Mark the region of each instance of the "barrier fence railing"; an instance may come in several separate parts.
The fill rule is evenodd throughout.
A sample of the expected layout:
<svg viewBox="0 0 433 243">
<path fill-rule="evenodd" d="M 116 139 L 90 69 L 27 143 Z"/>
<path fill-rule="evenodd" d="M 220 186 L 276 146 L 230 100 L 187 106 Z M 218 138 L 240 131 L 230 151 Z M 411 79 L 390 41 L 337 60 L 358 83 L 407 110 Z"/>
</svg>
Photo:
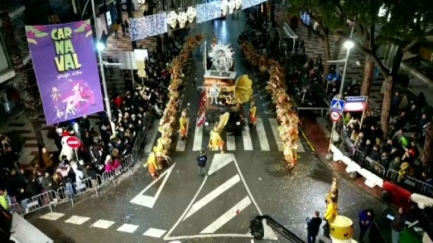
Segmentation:
<svg viewBox="0 0 433 243">
<path fill-rule="evenodd" d="M 31 197 L 31 198 L 17 202 L 9 198 L 10 206 L 9 210 L 23 216 L 32 213 L 48 208 L 52 212 L 55 205 L 63 203 L 69 203 L 73 206 L 76 202 L 82 198 L 93 195 L 99 197 L 100 191 L 103 187 L 110 186 L 117 187 L 117 178 L 121 175 L 132 171 L 132 168 L 136 162 L 141 160 L 140 156 L 143 155 L 142 148 L 143 142 L 145 142 L 146 133 L 146 129 L 143 129 L 137 136 L 131 153 L 125 156 L 121 160 L 121 166 L 115 170 L 109 171 L 105 171 L 101 174 L 93 178 L 91 177 L 84 178 L 73 183 L 68 182 L 63 186 L 55 190 L 50 190 Z"/>
<path fill-rule="evenodd" d="M 342 140 L 345 147 L 352 155 L 354 161 L 360 166 L 365 169 L 366 169 L 380 177 L 387 179 L 403 187 L 412 192 L 419 193 L 431 197 L 433 196 L 433 186 L 427 183 L 413 177 L 409 175 L 401 175 L 398 171 L 391 169 L 386 169 L 384 165 L 379 162 L 374 160 L 358 149 L 356 147 L 347 135 L 346 129 L 341 129 Z"/>
</svg>

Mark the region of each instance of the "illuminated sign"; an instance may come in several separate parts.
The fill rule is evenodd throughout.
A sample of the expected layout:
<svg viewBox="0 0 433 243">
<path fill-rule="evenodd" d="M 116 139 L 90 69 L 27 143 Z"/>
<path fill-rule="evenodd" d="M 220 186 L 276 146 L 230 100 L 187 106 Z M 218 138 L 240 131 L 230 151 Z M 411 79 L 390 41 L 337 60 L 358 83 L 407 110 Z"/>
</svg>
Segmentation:
<svg viewBox="0 0 433 243">
<path fill-rule="evenodd" d="M 367 105 L 367 97 L 363 96 L 349 96 L 345 98 L 345 102 L 344 111 L 347 112 L 363 112 Z"/>
</svg>

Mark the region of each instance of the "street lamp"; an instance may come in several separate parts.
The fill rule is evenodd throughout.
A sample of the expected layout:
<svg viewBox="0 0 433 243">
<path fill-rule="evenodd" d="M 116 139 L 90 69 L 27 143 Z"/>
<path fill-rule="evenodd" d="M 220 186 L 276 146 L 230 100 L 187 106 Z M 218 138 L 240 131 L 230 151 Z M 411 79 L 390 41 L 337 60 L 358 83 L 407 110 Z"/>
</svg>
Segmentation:
<svg viewBox="0 0 433 243">
<path fill-rule="evenodd" d="M 96 48 L 98 52 L 98 53 L 104 51 L 106 47 L 105 44 L 99 41 L 96 43 Z"/>
<path fill-rule="evenodd" d="M 105 48 L 105 45 L 98 40 L 98 41 L 96 45 L 98 56 L 102 83 L 104 95 L 104 102 L 106 107 L 106 111 L 109 122 L 110 120 L 110 124 L 113 134 L 114 136 L 115 134 L 115 129 L 111 121 L 112 121 L 112 115 L 110 103 L 110 100 L 107 89 L 105 73 L 103 60 L 102 57 L 102 50 L 106 49 Z M 91 0 L 92 8 L 92 12 L 94 20 L 95 29 L 97 38 L 98 39 L 98 29 L 96 13 L 94 0 Z"/>
<path fill-rule="evenodd" d="M 343 99 L 344 85 L 345 80 L 346 76 L 347 67 L 350 55 L 351 48 L 352 49 L 355 45 L 355 44 L 352 40 L 353 35 L 354 31 L 354 26 L 352 26 L 351 30 L 350 39 L 345 41 L 343 44 L 343 48 L 347 49 L 346 50 L 346 55 L 345 59 L 333 61 L 328 61 L 328 63 L 339 63 L 344 62 L 344 65 L 342 77 L 339 92 L 339 99 Z M 331 130 L 331 134 L 328 151 L 330 152 L 331 147 L 333 143 L 333 136 L 335 132 L 337 122 L 335 121 L 334 120 L 333 125 Z M 332 154 L 330 153 L 329 153 L 327 157 L 332 158 Z"/>
</svg>

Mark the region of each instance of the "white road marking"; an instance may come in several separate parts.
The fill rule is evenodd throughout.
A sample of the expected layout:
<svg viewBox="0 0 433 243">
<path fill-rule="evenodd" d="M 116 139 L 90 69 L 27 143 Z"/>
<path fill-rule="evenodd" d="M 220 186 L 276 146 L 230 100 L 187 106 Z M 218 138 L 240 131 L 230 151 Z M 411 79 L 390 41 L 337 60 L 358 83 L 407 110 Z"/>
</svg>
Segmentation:
<svg viewBox="0 0 433 243">
<path fill-rule="evenodd" d="M 207 238 L 252 238 L 252 236 L 251 235 L 243 234 L 238 234 L 234 233 L 236 234 L 206 234 L 192 235 L 184 236 L 164 237 L 164 240 L 179 240 L 188 239 Z"/>
<path fill-rule="evenodd" d="M 236 175 L 230 179 L 205 196 L 197 202 L 192 206 L 188 213 L 182 221 L 186 220 L 188 218 L 205 206 L 213 200 L 215 199 L 223 193 L 235 185 L 239 182 L 240 182 L 240 178 L 239 175 Z"/>
<path fill-rule="evenodd" d="M 233 161 L 233 156 L 230 154 L 215 154 L 208 172 L 208 175 L 211 175 L 215 173 L 222 168 Z"/>
<path fill-rule="evenodd" d="M 277 120 L 273 118 L 270 118 L 269 120 L 273 134 L 274 137 L 277 144 L 278 149 L 279 151 L 283 151 L 283 144 L 279 135 L 278 127 L 279 127 Z"/>
<path fill-rule="evenodd" d="M 50 220 L 54 221 L 57 220 L 65 215 L 65 214 L 55 212 L 52 212 L 48 213 L 40 217 L 42 219 Z"/>
<path fill-rule="evenodd" d="M 260 118 L 258 118 L 257 121 L 256 126 L 258 137 L 259 143 L 260 141 L 260 146 L 262 151 L 270 151 L 270 147 L 269 144 L 265 130 L 263 122 L 264 121 Z"/>
<path fill-rule="evenodd" d="M 234 151 L 236 150 L 235 137 L 232 135 L 227 135 L 226 138 L 227 142 L 226 140 L 226 149 L 229 151 Z"/>
<path fill-rule="evenodd" d="M 202 183 L 194 196 L 184 212 L 183 212 L 181 216 L 173 226 L 164 237 L 163 239 L 166 241 L 171 240 L 183 239 L 185 238 L 171 237 L 170 236 L 170 235 L 179 224 L 185 216 L 193 204 L 199 194 L 203 188 L 208 178 L 208 176 L 205 176 L 204 181 L 203 179 Z"/>
<path fill-rule="evenodd" d="M 165 234 L 166 230 L 163 230 L 154 228 L 150 228 L 142 235 L 156 238 L 160 238 Z"/>
<path fill-rule="evenodd" d="M 64 222 L 66 223 L 75 224 L 77 225 L 81 225 L 87 221 L 91 219 L 89 217 L 75 216 L 75 215 L 71 217 Z"/>
<path fill-rule="evenodd" d="M 150 130 L 148 135 L 146 139 L 148 139 L 146 142 L 144 150 L 146 154 L 149 154 L 152 150 L 154 143 L 155 140 L 158 133 L 159 121 L 160 121 L 159 119 L 154 121 L 151 129 Z"/>
<path fill-rule="evenodd" d="M 186 145 L 186 140 L 182 140 L 182 137 L 180 136 L 180 132 L 178 135 L 178 138 L 176 146 L 176 151 L 180 151 L 181 152 L 185 151 Z M 187 117 L 188 123 L 187 123 L 189 127 L 189 117 L 188 119 Z"/>
<path fill-rule="evenodd" d="M 205 125 L 201 125 L 200 127 L 195 126 L 194 138 L 193 147 L 193 151 L 200 151 L 202 149 L 203 133 L 203 126 Z"/>
<path fill-rule="evenodd" d="M 181 241 L 176 241 L 178 240 L 174 241 L 170 241 L 169 243 L 181 243 Z"/>
<path fill-rule="evenodd" d="M 107 229 L 112 226 L 115 222 L 114 221 L 104 220 L 100 220 L 96 221 L 93 225 L 92 223 L 91 227 L 94 228 Z"/>
<path fill-rule="evenodd" d="M 242 137 L 244 146 L 244 150 L 248 151 L 252 151 L 253 149 L 251 138 L 250 131 L 248 126 L 245 126 L 243 130 L 242 131 Z"/>
<path fill-rule="evenodd" d="M 192 199 L 185 210 L 180 217 L 173 226 L 163 238 L 165 241 L 176 240 L 188 239 L 205 238 L 217 238 L 221 237 L 222 238 L 226 237 L 233 238 L 252 238 L 252 236 L 248 234 L 239 234 L 235 233 L 231 234 L 201 234 L 193 235 L 175 236 L 171 236 L 172 233 L 176 228 L 182 221 L 185 216 L 191 208 L 202 190 L 207 181 L 209 177 L 207 175 L 202 182 L 202 183 Z M 234 162 L 239 175 L 247 191 L 250 200 L 254 205 L 259 215 L 263 215 L 262 211 L 261 211 L 252 195 L 250 190 L 246 183 L 235 158 L 234 154 L 226 154 L 215 154 L 212 163 L 216 169 L 214 172 L 231 162 Z M 220 164 L 225 164 L 222 166 L 218 165 Z M 210 176 L 213 173 L 209 173 Z"/>
<path fill-rule="evenodd" d="M 117 231 L 122 232 L 129 233 L 133 233 L 137 230 L 139 226 L 137 225 L 128 224 L 124 224 L 118 228 Z"/>
<path fill-rule="evenodd" d="M 203 230 L 202 229 L 201 234 L 210 234 L 214 233 L 219 229 L 225 224 L 235 217 L 236 215 L 242 211 L 251 204 L 251 199 L 247 196 L 239 202 L 225 213 L 212 223 Z"/>
<path fill-rule="evenodd" d="M 129 202 L 131 203 L 149 208 L 153 208 L 169 177 L 175 165 L 174 163 L 172 166 L 161 174 L 159 178 L 153 181 L 144 189 L 136 196 Z M 162 182 L 154 196 L 142 195 L 153 186 L 161 179 L 164 178 L 163 182 Z"/>
</svg>

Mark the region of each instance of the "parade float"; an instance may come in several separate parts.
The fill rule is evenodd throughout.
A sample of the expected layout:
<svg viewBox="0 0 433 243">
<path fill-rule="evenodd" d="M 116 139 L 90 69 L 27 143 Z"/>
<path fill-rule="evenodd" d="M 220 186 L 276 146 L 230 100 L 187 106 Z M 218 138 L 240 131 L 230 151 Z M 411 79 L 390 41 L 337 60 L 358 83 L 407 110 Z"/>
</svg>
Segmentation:
<svg viewBox="0 0 433 243">
<path fill-rule="evenodd" d="M 252 84 L 252 80 L 245 74 L 238 76 L 235 70 L 233 52 L 230 46 L 217 42 L 214 36 L 210 50 L 208 54 L 205 49 L 203 60 L 209 60 L 212 64 L 210 69 L 205 71 L 203 78 L 203 86 L 199 88 L 202 92 L 199 108 L 197 127 L 205 124 L 214 123 L 214 127 L 210 130 L 210 139 L 208 147 L 211 150 L 224 152 L 224 142 L 221 135 L 227 124 L 233 123 L 236 127 L 235 131 L 241 131 L 247 120 L 244 114 L 243 105 L 251 102 L 253 93 Z M 207 65 L 204 65 L 205 70 Z"/>
<path fill-rule="evenodd" d="M 179 125 L 179 131 L 181 136 L 186 136 L 188 132 L 187 130 L 188 125 L 184 123 L 185 112 L 179 117 L 179 124 L 177 122 L 177 118 L 179 111 L 180 100 L 179 87 L 183 84 L 184 78 L 183 70 L 191 57 L 192 50 L 199 46 L 203 39 L 203 35 L 196 35 L 187 38 L 186 42 L 180 54 L 172 61 L 170 73 L 171 73 L 171 81 L 168 88 L 169 92 L 169 100 L 163 113 L 163 115 L 160 121 L 158 130 L 161 135 L 149 156 L 145 164 L 148 168 L 149 172 L 153 178 L 157 178 L 158 172 L 163 166 L 165 163 L 169 163 L 170 159 L 169 155 L 173 137 L 175 135 L 176 127 Z"/>
<path fill-rule="evenodd" d="M 277 62 L 259 54 L 257 52 L 253 45 L 247 42 L 244 42 L 240 44 L 246 60 L 250 65 L 259 70 L 262 75 L 269 74 L 269 79 L 267 83 L 266 89 L 270 94 L 272 98 L 272 101 L 276 108 L 277 118 L 279 122 L 279 134 L 284 147 L 283 153 L 289 169 L 293 168 L 296 164 L 298 159 L 297 151 L 299 139 L 299 132 L 298 127 L 299 119 L 296 113 L 292 108 L 291 98 L 286 93 L 284 70 Z M 254 111 L 250 111 L 251 114 Z"/>
</svg>

